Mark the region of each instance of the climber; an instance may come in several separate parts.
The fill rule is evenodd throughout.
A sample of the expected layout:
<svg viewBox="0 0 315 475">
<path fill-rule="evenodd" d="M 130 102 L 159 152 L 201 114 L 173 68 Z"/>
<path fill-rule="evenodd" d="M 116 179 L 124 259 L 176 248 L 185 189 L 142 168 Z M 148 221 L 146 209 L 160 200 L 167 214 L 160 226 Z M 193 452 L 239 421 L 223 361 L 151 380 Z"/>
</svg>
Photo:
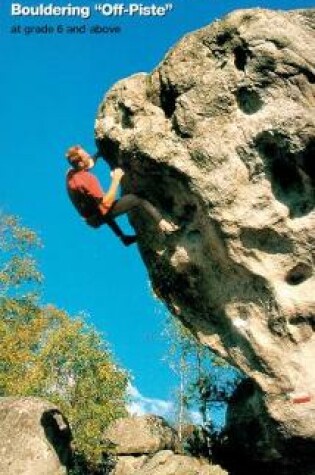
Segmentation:
<svg viewBox="0 0 315 475">
<path fill-rule="evenodd" d="M 108 191 L 104 193 L 98 180 L 89 170 L 94 166 L 99 155 L 90 156 L 80 145 L 76 145 L 69 148 L 65 154 L 72 168 L 67 173 L 67 190 L 72 203 L 88 225 L 94 228 L 98 228 L 106 223 L 125 246 L 129 246 L 137 241 L 137 235 L 125 235 L 116 222 L 115 218 L 130 211 L 135 208 L 142 208 L 150 215 L 157 224 L 160 231 L 169 233 L 178 229 L 175 225 L 163 219 L 159 212 L 151 203 L 146 200 L 141 198 L 134 194 L 127 194 L 118 199 L 116 197 L 120 183 L 124 175 L 124 171 L 120 168 L 114 169 L 111 173 L 112 180 Z"/>
</svg>

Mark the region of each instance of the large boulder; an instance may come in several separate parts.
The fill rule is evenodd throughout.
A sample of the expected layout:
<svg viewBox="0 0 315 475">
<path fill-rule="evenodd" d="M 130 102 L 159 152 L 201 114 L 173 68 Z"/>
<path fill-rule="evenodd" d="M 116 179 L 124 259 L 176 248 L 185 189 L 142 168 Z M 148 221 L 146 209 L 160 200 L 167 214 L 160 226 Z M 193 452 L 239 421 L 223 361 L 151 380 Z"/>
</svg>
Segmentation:
<svg viewBox="0 0 315 475">
<path fill-rule="evenodd" d="M 126 418 L 121 418 L 114 421 L 106 430 L 104 434 L 104 440 L 113 453 L 120 455 L 139 454 L 148 454 L 167 449 L 176 450 L 179 444 L 178 437 L 176 431 L 169 426 L 163 418 L 153 415 L 146 415 L 142 416 L 133 416 Z"/>
<path fill-rule="evenodd" d="M 95 128 L 98 145 L 111 166 L 121 165 L 126 171 L 123 186 L 125 192 L 135 192 L 148 199 L 181 228 L 165 239 L 142 210 L 131 213 L 131 221 L 139 235 L 139 248 L 150 275 L 154 290 L 174 313 L 198 336 L 199 340 L 245 373 L 253 381 L 255 414 L 260 429 L 258 438 L 248 437 L 249 456 L 261 459 L 290 461 L 292 450 L 287 450 L 295 441 L 297 459 L 313 454 L 315 446 L 315 379 L 314 375 L 315 341 L 314 211 L 315 195 L 315 15 L 314 10 L 276 11 L 255 9 L 236 11 L 225 18 L 184 37 L 168 54 L 151 74 L 140 73 L 119 82 L 109 91 L 99 109 Z"/>
<path fill-rule="evenodd" d="M 58 409 L 58 408 L 48 402 L 37 398 L 27 397 L 19 398 L 9 397 L 0 399 L 0 473 L 4 475 L 65 475 L 71 462 L 71 450 L 70 446 L 71 436 L 69 425 Z"/>
<path fill-rule="evenodd" d="M 109 473 L 112 475 L 228 475 L 225 471 L 218 466 L 211 465 L 205 460 L 177 453 L 177 451 L 181 451 L 177 432 L 167 424 L 163 418 L 153 415 L 147 415 L 143 416 L 133 416 L 116 420 L 111 423 L 104 433 L 104 441 L 107 453 L 115 456 L 115 464 L 113 470 Z"/>
</svg>

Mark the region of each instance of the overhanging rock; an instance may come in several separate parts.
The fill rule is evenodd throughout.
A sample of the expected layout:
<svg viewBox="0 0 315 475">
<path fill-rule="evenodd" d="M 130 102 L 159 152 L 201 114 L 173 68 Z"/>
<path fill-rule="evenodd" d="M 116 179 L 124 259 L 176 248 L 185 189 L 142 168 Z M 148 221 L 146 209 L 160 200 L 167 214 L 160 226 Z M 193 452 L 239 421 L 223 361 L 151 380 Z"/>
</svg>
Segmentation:
<svg viewBox="0 0 315 475">
<path fill-rule="evenodd" d="M 250 377 L 257 391 L 256 406 L 261 408 L 262 439 L 254 442 L 262 448 L 258 455 L 268 460 L 286 458 L 285 449 L 292 440 L 302 442 L 296 445 L 304 455 L 315 442 L 315 383 L 314 370 L 315 348 L 314 206 L 315 156 L 315 10 L 299 10 L 286 12 L 255 9 L 234 12 L 222 20 L 186 36 L 174 47 L 151 74 L 137 74 L 119 82 L 109 91 L 99 109 L 95 129 L 99 147 L 110 164 L 125 168 L 124 191 L 137 193 L 147 198 L 181 228 L 178 232 L 164 238 L 142 212 L 134 212 L 130 219 L 140 236 L 139 247 L 155 291 L 175 314 L 207 345 Z"/>
</svg>

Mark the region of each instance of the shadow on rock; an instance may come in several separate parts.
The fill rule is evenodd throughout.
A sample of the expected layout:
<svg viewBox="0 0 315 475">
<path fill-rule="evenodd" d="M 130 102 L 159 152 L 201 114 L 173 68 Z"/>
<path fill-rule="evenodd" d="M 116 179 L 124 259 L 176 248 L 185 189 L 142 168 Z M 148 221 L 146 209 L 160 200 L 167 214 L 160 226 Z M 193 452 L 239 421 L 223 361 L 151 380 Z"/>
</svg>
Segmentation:
<svg viewBox="0 0 315 475">
<path fill-rule="evenodd" d="M 41 424 L 44 430 L 47 439 L 51 444 L 54 448 L 59 458 L 61 464 L 69 468 L 72 466 L 73 460 L 72 454 L 69 450 L 69 446 L 72 440 L 72 436 L 68 421 L 66 419 L 57 409 L 51 409 L 44 412 L 41 418 Z"/>
</svg>

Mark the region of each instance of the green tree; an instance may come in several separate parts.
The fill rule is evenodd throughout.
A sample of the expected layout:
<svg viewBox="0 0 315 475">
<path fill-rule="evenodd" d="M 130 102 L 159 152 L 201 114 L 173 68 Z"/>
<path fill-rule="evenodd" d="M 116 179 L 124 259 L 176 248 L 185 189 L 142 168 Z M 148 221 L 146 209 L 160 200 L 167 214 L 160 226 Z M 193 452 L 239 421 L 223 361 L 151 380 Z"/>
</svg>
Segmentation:
<svg viewBox="0 0 315 475">
<path fill-rule="evenodd" d="M 188 387 L 191 375 L 190 376 L 191 371 L 190 356 L 192 351 L 193 337 L 189 331 L 176 319 L 168 314 L 163 333 L 169 344 L 168 348 L 168 352 L 165 359 L 173 372 L 177 375 L 179 382 L 178 386 L 175 391 L 175 398 L 176 402 L 175 407 L 175 420 L 180 442 L 182 439 L 182 434 L 184 425 L 191 422 L 188 410 Z"/>
<path fill-rule="evenodd" d="M 34 291 L 34 286 L 43 279 L 30 252 L 39 245 L 38 239 L 33 232 L 21 226 L 15 217 L 0 216 L 0 248 L 1 252 L 0 267 L 0 396 L 15 395 L 44 397 L 57 404 L 68 419 L 73 432 L 75 448 L 95 471 L 102 460 L 101 436 L 106 426 L 115 418 L 126 415 L 125 401 L 128 374 L 115 363 L 108 346 L 97 332 L 80 317 L 72 318 L 64 311 L 58 309 L 52 305 L 40 305 L 38 296 Z"/>
<path fill-rule="evenodd" d="M 42 275 L 37 268 L 36 261 L 30 253 L 42 245 L 35 232 L 21 225 L 18 219 L 14 216 L 8 216 L 0 213 L 0 296 L 7 295 L 13 295 L 22 288 L 26 289 L 27 284 L 31 285 L 40 283 L 42 280 Z"/>
<path fill-rule="evenodd" d="M 189 411 L 199 412 L 206 447 L 202 449 L 210 453 L 210 438 L 213 434 L 214 428 L 212 421 L 212 410 L 219 407 L 226 406 L 241 377 L 239 372 L 213 353 L 209 348 L 202 345 L 192 333 L 176 318 L 169 315 L 166 321 L 164 334 L 169 343 L 167 359 L 171 369 L 179 376 L 177 414 L 177 425 L 180 436 L 184 425 L 190 422 Z"/>
</svg>

